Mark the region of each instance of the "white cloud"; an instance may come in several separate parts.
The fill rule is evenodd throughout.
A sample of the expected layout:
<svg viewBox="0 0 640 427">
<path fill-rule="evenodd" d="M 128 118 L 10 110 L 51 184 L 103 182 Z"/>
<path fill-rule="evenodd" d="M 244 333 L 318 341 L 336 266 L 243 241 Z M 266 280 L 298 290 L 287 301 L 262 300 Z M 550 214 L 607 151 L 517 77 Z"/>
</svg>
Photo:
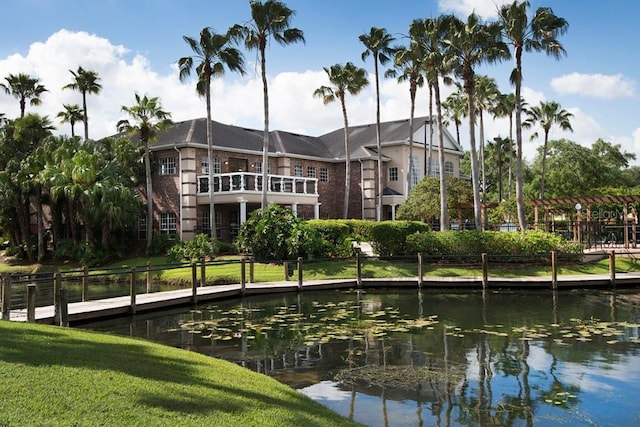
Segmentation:
<svg viewBox="0 0 640 427">
<path fill-rule="evenodd" d="M 474 12 L 478 15 L 485 19 L 495 17 L 500 6 L 513 2 L 510 0 L 438 0 L 438 8 L 444 12 L 450 12 L 464 18 Z"/>
<path fill-rule="evenodd" d="M 610 99 L 624 97 L 631 97 L 635 96 L 635 82 L 621 74 L 610 75 L 598 74 L 584 74 L 575 72 L 570 74 L 556 78 L 551 81 L 551 85 L 554 90 L 561 94 L 576 94 L 600 98 Z"/>
</svg>

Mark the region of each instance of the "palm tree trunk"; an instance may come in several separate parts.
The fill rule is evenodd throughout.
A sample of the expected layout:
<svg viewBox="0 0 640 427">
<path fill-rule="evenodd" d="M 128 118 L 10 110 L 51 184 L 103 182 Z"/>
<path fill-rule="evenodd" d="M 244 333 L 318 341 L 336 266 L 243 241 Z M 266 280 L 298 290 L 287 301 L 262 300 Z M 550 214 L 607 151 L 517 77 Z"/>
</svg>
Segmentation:
<svg viewBox="0 0 640 427">
<path fill-rule="evenodd" d="M 469 115 L 469 127 L 471 163 L 472 181 L 474 204 L 474 218 L 476 230 L 480 231 L 482 226 L 481 215 L 481 202 L 479 192 L 479 180 L 478 161 L 476 145 L 475 130 L 475 119 L 474 96 L 474 92 L 473 81 L 474 77 L 473 73 L 467 73 L 465 80 L 465 90 L 467 94 L 468 109 Z"/>
<path fill-rule="evenodd" d="M 36 198 L 35 202 L 36 204 L 37 226 L 37 258 L 38 262 L 42 261 L 45 256 L 44 226 L 43 221 L 42 192 L 41 185 L 36 183 Z"/>
<path fill-rule="evenodd" d="M 212 239 L 217 237 L 215 217 L 215 207 L 214 194 L 215 190 L 213 168 L 213 147 L 212 134 L 211 111 L 210 77 L 206 75 L 207 81 L 205 92 L 207 115 L 206 133 L 207 133 L 208 160 L 209 204 L 209 214 L 210 236 Z"/>
<path fill-rule="evenodd" d="M 380 107 L 379 84 L 378 60 L 377 55 L 374 58 L 375 77 L 376 89 L 376 143 L 378 154 L 377 171 L 378 183 L 377 181 L 378 192 L 378 196 L 376 212 L 376 220 L 380 222 L 382 218 L 383 198 L 383 190 L 382 167 L 382 160 L 380 126 Z"/>
<path fill-rule="evenodd" d="M 89 138 L 88 133 L 88 118 L 86 100 L 86 92 L 84 91 L 82 92 L 83 104 L 83 114 L 84 118 L 83 119 L 84 123 L 84 127 L 85 141 L 88 141 Z"/>
<path fill-rule="evenodd" d="M 432 159 L 433 135 L 433 110 L 432 93 L 433 91 L 432 84 L 429 84 L 429 142 L 428 153 L 426 170 L 427 172 L 427 176 L 430 176 L 432 173 L 431 169 Z"/>
<path fill-rule="evenodd" d="M 415 110 L 415 99 L 417 88 L 417 84 L 413 81 L 411 81 L 410 86 L 410 109 L 409 132 L 409 160 L 408 189 L 407 196 L 411 193 L 413 185 L 414 177 L 413 178 L 414 172 L 413 145 L 414 114 Z"/>
<path fill-rule="evenodd" d="M 344 133 L 345 155 L 345 180 L 344 197 L 343 218 L 348 219 L 349 198 L 350 186 L 350 162 L 349 143 L 349 139 L 348 120 L 346 107 L 344 99 L 344 96 L 340 97 L 342 109 L 344 124 Z"/>
<path fill-rule="evenodd" d="M 522 125 L 521 116 L 522 112 L 521 99 L 521 56 L 522 52 L 520 48 L 516 52 L 516 58 L 517 74 L 515 86 L 515 93 L 516 113 L 515 117 L 516 121 L 516 191 L 516 198 L 518 219 L 520 230 L 523 231 L 527 229 L 524 209 L 523 190 L 523 178 L 522 163 L 523 159 L 522 134 Z"/>
<path fill-rule="evenodd" d="M 264 122 L 263 147 L 262 174 L 262 193 L 261 208 L 264 212 L 268 204 L 267 196 L 268 186 L 268 160 L 269 138 L 269 111 L 268 90 L 266 72 L 266 68 L 265 47 L 261 46 L 260 51 L 261 71 L 263 87 Z"/>
<path fill-rule="evenodd" d="M 482 187 L 482 191 L 481 202 L 485 210 L 484 205 L 486 201 L 486 195 L 487 189 L 485 169 L 485 146 L 484 129 L 483 110 L 481 109 L 478 111 L 479 115 L 479 121 L 480 127 L 479 131 L 480 139 L 480 168 Z M 486 215 L 485 213 L 482 223 L 482 230 L 486 229 L 487 221 Z"/>
<path fill-rule="evenodd" d="M 146 243 L 146 248 L 147 252 L 150 250 L 152 242 L 153 236 L 153 192 L 151 170 L 150 157 L 148 141 L 144 141 L 145 151 L 144 155 L 145 167 L 146 180 L 147 214 Z"/>
<path fill-rule="evenodd" d="M 441 111 L 441 99 L 439 85 L 436 77 L 436 81 L 433 86 L 435 98 L 437 114 L 437 125 L 439 149 L 438 156 L 440 170 L 440 174 L 439 178 L 440 182 L 440 204 L 441 208 L 440 217 L 440 230 L 444 231 L 449 229 L 449 224 L 447 200 L 447 190 L 444 163 L 444 144 L 443 127 Z"/>
<path fill-rule="evenodd" d="M 541 167 L 541 173 L 540 190 L 539 197 L 540 199 L 544 198 L 545 181 L 546 167 L 546 161 L 548 146 L 548 132 L 549 131 L 545 130 L 545 136 L 543 148 Z"/>
</svg>

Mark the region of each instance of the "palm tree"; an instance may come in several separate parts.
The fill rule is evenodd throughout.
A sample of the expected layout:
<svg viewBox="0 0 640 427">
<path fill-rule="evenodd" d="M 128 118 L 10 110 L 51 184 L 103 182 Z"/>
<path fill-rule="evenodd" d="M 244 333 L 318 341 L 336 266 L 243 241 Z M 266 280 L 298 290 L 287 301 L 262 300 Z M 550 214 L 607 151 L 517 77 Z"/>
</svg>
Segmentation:
<svg viewBox="0 0 640 427">
<path fill-rule="evenodd" d="M 153 194 L 150 155 L 150 148 L 149 144 L 157 138 L 157 134 L 162 131 L 167 129 L 172 123 L 170 119 L 171 114 L 162 110 L 160 102 L 157 97 L 149 98 L 147 96 L 141 97 L 137 94 L 135 96 L 136 103 L 131 107 L 122 106 L 122 111 L 127 113 L 133 121 L 133 123 L 126 119 L 120 120 L 117 124 L 117 128 L 119 132 L 125 132 L 131 136 L 137 134 L 144 147 L 144 156 L 146 183 L 147 213 L 146 247 L 147 251 L 150 249 L 153 236 Z"/>
<path fill-rule="evenodd" d="M 409 85 L 410 105 L 409 134 L 409 167 L 407 192 L 407 196 L 411 193 L 414 183 L 413 139 L 414 127 L 415 100 L 418 87 L 422 87 L 424 83 L 423 68 L 422 61 L 424 54 L 422 53 L 420 45 L 413 40 L 411 40 L 409 48 L 404 47 L 396 49 L 394 56 L 394 68 L 390 69 L 385 72 L 385 77 L 395 77 L 399 83 L 408 81 Z"/>
<path fill-rule="evenodd" d="M 561 108 L 560 104 L 554 101 L 548 102 L 541 101 L 539 105 L 525 111 L 528 116 L 527 120 L 523 123 L 523 127 L 529 128 L 538 124 L 543 128 L 544 134 L 544 140 L 542 153 L 540 191 L 539 198 L 544 198 L 544 190 L 546 167 L 546 160 L 548 148 L 548 139 L 550 130 L 553 125 L 557 125 L 563 130 L 573 131 L 571 126 L 570 119 L 574 115 L 569 112 Z M 531 135 L 532 140 L 538 138 L 538 133 L 536 132 Z"/>
<path fill-rule="evenodd" d="M 251 20 L 246 26 L 236 25 L 229 32 L 234 38 L 243 40 L 247 49 L 257 51 L 259 55 L 263 88 L 264 122 L 263 144 L 262 181 L 262 192 L 261 209 L 263 210 L 267 207 L 268 175 L 269 122 L 269 102 L 266 69 L 266 48 L 271 38 L 283 46 L 298 42 L 305 42 L 303 31 L 297 28 L 290 28 L 291 20 L 295 13 L 282 2 L 275 0 L 268 0 L 263 3 L 259 1 L 254 0 L 250 2 L 251 14 Z"/>
<path fill-rule="evenodd" d="M 450 83 L 449 73 L 451 64 L 442 43 L 452 17 L 447 14 L 434 19 L 414 20 L 410 27 L 410 33 L 420 46 L 424 55 L 422 63 L 427 81 L 435 97 L 439 151 L 438 159 L 439 163 L 440 205 L 441 209 L 440 216 L 440 230 L 448 230 L 449 219 L 447 201 L 447 181 L 444 172 L 444 141 L 442 113 L 442 104 L 439 79 L 442 78 L 446 84 Z M 431 112 L 431 95 L 430 98 L 430 128 L 433 120 Z M 429 165 L 431 160 L 429 155 Z"/>
<path fill-rule="evenodd" d="M 445 124 L 449 125 L 452 120 L 454 124 L 456 132 L 456 140 L 459 146 L 461 145 L 460 132 L 460 127 L 462 124 L 462 119 L 468 115 L 468 106 L 464 92 L 464 90 L 460 84 L 456 83 L 457 90 L 456 90 L 449 95 L 442 104 L 444 110 Z"/>
<path fill-rule="evenodd" d="M 528 1 L 519 2 L 515 0 L 512 4 L 502 6 L 499 10 L 499 18 L 501 22 L 505 38 L 512 47 L 516 65 L 511 74 L 510 79 L 515 88 L 515 98 L 516 112 L 515 116 L 516 128 L 516 194 L 518 219 L 521 230 L 526 229 L 526 220 L 524 212 L 522 167 L 522 110 L 521 87 L 523 75 L 522 70 L 522 52 L 543 51 L 553 58 L 559 59 L 566 52 L 556 37 L 566 32 L 568 25 L 566 20 L 555 15 L 550 7 L 539 7 L 530 21 L 527 12 L 529 5 Z"/>
<path fill-rule="evenodd" d="M 8 95 L 10 95 L 19 100 L 20 112 L 20 118 L 24 117 L 27 99 L 31 106 L 37 106 L 41 104 L 40 96 L 45 92 L 48 91 L 43 85 L 39 84 L 39 79 L 23 73 L 20 73 L 16 75 L 11 74 L 7 77 L 5 77 L 6 83 L 0 83 L 0 87 L 2 87 Z"/>
<path fill-rule="evenodd" d="M 369 34 L 360 34 L 359 39 L 367 49 L 361 55 L 363 62 L 371 55 L 374 61 L 374 67 L 376 91 L 376 142 L 378 158 L 377 172 L 378 178 L 377 183 L 378 191 L 376 215 L 377 221 L 380 221 L 382 216 L 383 195 L 382 157 L 380 127 L 380 102 L 379 79 L 379 68 L 378 64 L 384 65 L 390 60 L 394 53 L 394 49 L 389 46 L 395 39 L 383 28 L 371 27 Z M 410 159 L 410 175 L 412 168 L 412 159 Z"/>
<path fill-rule="evenodd" d="M 452 17 L 447 37 L 444 41 L 452 57 L 455 58 L 454 71 L 456 75 L 462 78 L 464 90 L 467 96 L 469 124 L 471 165 L 472 173 L 472 182 L 474 193 L 474 216 L 476 229 L 480 230 L 482 225 L 481 218 L 481 202 L 479 192 L 479 176 L 475 134 L 475 73 L 474 68 L 484 63 L 492 63 L 509 58 L 509 51 L 507 46 L 501 39 L 501 29 L 498 23 L 490 23 L 484 24 L 476 14 L 472 13 L 465 22 Z"/>
<path fill-rule="evenodd" d="M 475 101 L 479 119 L 480 156 L 481 178 L 483 194 L 482 195 L 482 202 L 486 201 L 487 186 L 485 172 L 485 145 L 484 122 L 484 112 L 492 110 L 497 102 L 499 91 L 495 79 L 482 75 L 476 75 L 475 88 Z"/>
<path fill-rule="evenodd" d="M 83 120 L 84 116 L 83 110 L 76 104 L 63 104 L 64 110 L 59 112 L 56 117 L 61 118 L 60 123 L 69 123 L 71 127 L 71 136 L 74 137 L 75 135 L 75 123 Z"/>
<path fill-rule="evenodd" d="M 348 62 L 344 65 L 336 64 L 328 68 L 324 67 L 330 82 L 334 86 L 322 86 L 314 91 L 313 95 L 322 99 L 325 105 L 331 103 L 336 100 L 340 101 L 343 116 L 344 124 L 345 173 L 344 202 L 343 219 L 348 217 L 348 212 L 350 181 L 350 162 L 349 139 L 348 119 L 345 101 L 346 94 L 356 95 L 369 83 L 367 79 L 366 72 L 363 68 L 356 67 L 353 63 Z"/>
<path fill-rule="evenodd" d="M 85 141 L 89 141 L 88 130 L 88 120 L 86 96 L 88 94 L 99 94 L 102 88 L 102 86 L 97 82 L 101 79 L 98 76 L 97 72 L 90 70 L 86 70 L 79 66 L 77 71 L 69 70 L 73 77 L 73 82 L 63 86 L 63 89 L 70 89 L 79 91 L 82 94 L 83 108 L 84 135 Z"/>
<path fill-rule="evenodd" d="M 505 117 L 509 117 L 509 144 L 513 145 L 513 117 L 515 110 L 515 94 L 511 93 L 505 94 L 501 92 L 498 96 L 497 101 L 492 110 L 493 118 Z M 507 199 L 511 199 L 512 177 L 513 150 L 511 147 L 508 151 L 508 176 Z M 502 192 L 500 192 L 500 201 L 502 201 Z"/>
<path fill-rule="evenodd" d="M 223 35 L 214 33 L 210 28 L 206 27 L 201 30 L 199 41 L 186 35 L 183 38 L 195 55 L 180 58 L 178 62 L 181 82 L 190 75 L 196 61 L 195 70 L 198 76 L 198 82 L 196 87 L 197 93 L 205 98 L 207 114 L 206 128 L 209 164 L 208 168 L 209 186 L 210 214 L 209 212 L 211 236 L 215 238 L 215 215 L 213 169 L 213 142 L 211 116 L 211 78 L 224 75 L 225 68 L 244 74 L 244 61 L 241 52 L 235 48 L 230 46 L 230 34 Z"/>
</svg>

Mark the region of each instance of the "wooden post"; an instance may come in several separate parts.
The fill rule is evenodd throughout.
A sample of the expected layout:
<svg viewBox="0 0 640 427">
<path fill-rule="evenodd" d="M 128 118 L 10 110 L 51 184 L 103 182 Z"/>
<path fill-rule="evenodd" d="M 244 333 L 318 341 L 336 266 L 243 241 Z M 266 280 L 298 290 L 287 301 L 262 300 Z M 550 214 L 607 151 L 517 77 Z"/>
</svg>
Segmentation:
<svg viewBox="0 0 640 427">
<path fill-rule="evenodd" d="M 88 300 L 88 266 L 83 264 L 82 290 L 82 300 L 83 302 Z"/>
<path fill-rule="evenodd" d="M 151 293 L 152 289 L 152 264 L 151 262 L 147 262 L 146 271 L 146 293 Z"/>
<path fill-rule="evenodd" d="M 36 295 L 36 284 L 29 284 L 27 287 L 27 322 L 35 322 Z"/>
<path fill-rule="evenodd" d="M 201 271 L 200 286 L 203 287 L 206 285 L 206 266 L 204 258 L 201 258 Z"/>
<path fill-rule="evenodd" d="M 59 325 L 61 324 L 61 312 L 60 295 L 61 297 L 60 290 L 62 289 L 61 284 L 61 273 L 57 271 L 54 275 L 54 285 L 53 294 L 54 302 L 53 300 L 54 306 L 54 324 Z"/>
<path fill-rule="evenodd" d="M 557 290 L 558 281 L 557 280 L 558 269 L 557 262 L 557 252 L 552 250 L 551 255 L 551 265 L 552 273 L 551 271 L 552 279 L 552 288 L 553 290 Z"/>
<path fill-rule="evenodd" d="M 488 258 L 487 253 L 482 253 L 481 255 L 482 271 L 482 285 L 483 289 L 486 289 L 488 285 Z"/>
<path fill-rule="evenodd" d="M 131 314 L 135 314 L 136 312 L 136 290 L 137 278 L 136 269 L 135 267 L 131 267 L 130 274 L 130 310 Z"/>
<path fill-rule="evenodd" d="M 362 285 L 362 275 L 361 256 L 360 252 L 356 252 L 356 275 L 357 273 L 356 282 L 357 286 L 359 289 Z"/>
<path fill-rule="evenodd" d="M 418 253 L 418 286 L 421 287 L 423 283 L 423 255 L 422 253 Z"/>
<path fill-rule="evenodd" d="M 254 260 L 253 256 L 250 257 L 249 272 L 249 283 L 254 283 Z"/>
<path fill-rule="evenodd" d="M 192 275 L 192 299 L 195 305 L 196 303 L 197 305 L 197 289 L 198 285 L 197 274 L 197 264 L 193 261 L 191 265 Z"/>
<path fill-rule="evenodd" d="M 242 257 L 241 260 L 241 274 L 240 279 L 241 291 L 241 295 L 245 295 L 246 285 L 246 262 L 244 257 Z"/>
<path fill-rule="evenodd" d="M 615 250 L 611 250 L 609 253 L 609 264 L 610 282 L 612 287 L 615 287 L 616 274 L 615 269 Z"/>
<path fill-rule="evenodd" d="M 11 291 L 11 280 L 12 282 L 11 276 L 5 275 L 2 284 L 2 320 L 10 320 Z"/>
<path fill-rule="evenodd" d="M 287 281 L 289 280 L 289 264 L 286 260 L 284 263 L 283 261 L 284 271 L 284 280 Z"/>
<path fill-rule="evenodd" d="M 298 280 L 298 287 L 300 291 L 303 289 L 303 272 L 302 268 L 303 264 L 303 258 L 298 256 L 297 260 Z"/>
<path fill-rule="evenodd" d="M 67 327 L 69 326 L 69 322 L 68 305 L 66 289 L 60 288 L 59 291 L 59 297 L 58 299 L 60 308 L 59 309 L 60 317 L 59 322 L 59 326 Z"/>
</svg>

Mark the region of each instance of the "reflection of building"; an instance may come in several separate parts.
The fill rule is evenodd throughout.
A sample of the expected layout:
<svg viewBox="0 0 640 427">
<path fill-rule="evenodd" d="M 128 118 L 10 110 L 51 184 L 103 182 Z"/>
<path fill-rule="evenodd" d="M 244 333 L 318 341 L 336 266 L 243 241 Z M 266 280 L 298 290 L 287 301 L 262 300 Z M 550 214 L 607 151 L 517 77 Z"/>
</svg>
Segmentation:
<svg viewBox="0 0 640 427">
<path fill-rule="evenodd" d="M 260 207 L 262 188 L 262 153 L 263 131 L 213 122 L 214 159 L 207 159 L 206 119 L 195 119 L 178 123 L 165 133 L 160 134 L 152 149 L 155 165 L 153 170 L 154 206 L 154 227 L 162 233 L 177 234 L 186 241 L 199 232 L 210 232 L 209 215 L 209 185 L 208 168 L 212 166 L 214 175 L 212 187 L 216 214 L 216 234 L 219 239 L 228 241 L 233 239 L 250 212 Z M 315 137 L 280 131 L 270 132 L 268 172 L 268 201 L 289 207 L 302 218 L 341 218 L 343 213 L 345 164 L 344 129 L 339 129 L 324 135 Z M 351 177 L 349 211 L 349 218 L 376 219 L 377 171 L 376 124 L 349 127 L 351 166 Z M 408 119 L 381 123 L 381 134 L 384 181 L 382 219 L 394 219 L 396 208 L 407 198 L 409 169 Z M 414 176 L 412 187 L 425 175 L 425 164 L 430 164 L 430 175 L 439 175 L 437 134 L 434 127 L 433 146 L 429 149 L 429 122 L 423 117 L 414 120 L 413 151 Z M 445 129 L 445 173 L 458 176 L 462 149 Z"/>
</svg>

